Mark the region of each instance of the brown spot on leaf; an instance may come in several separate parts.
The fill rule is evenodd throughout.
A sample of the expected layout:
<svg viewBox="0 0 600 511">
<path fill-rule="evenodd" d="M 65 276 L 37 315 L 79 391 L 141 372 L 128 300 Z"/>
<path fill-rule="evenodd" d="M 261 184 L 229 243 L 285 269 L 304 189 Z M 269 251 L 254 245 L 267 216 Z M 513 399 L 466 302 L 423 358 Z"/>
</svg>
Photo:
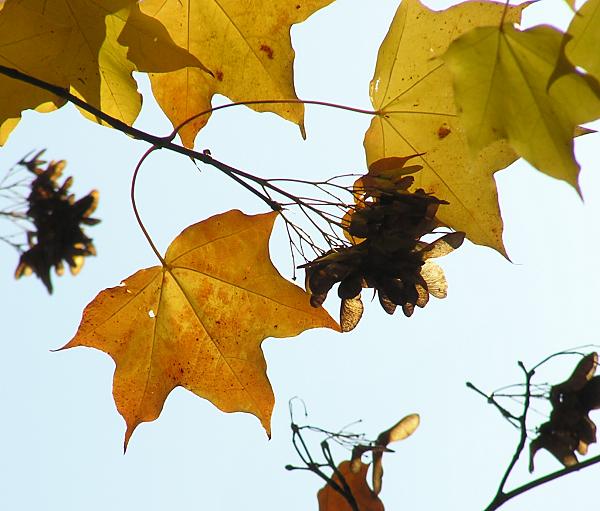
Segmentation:
<svg viewBox="0 0 600 511">
<path fill-rule="evenodd" d="M 269 46 L 265 44 L 262 44 L 260 47 L 260 51 L 264 52 L 267 56 L 269 59 L 273 59 L 273 49 Z"/>
<path fill-rule="evenodd" d="M 218 81 L 223 81 L 223 72 L 219 70 L 217 72 L 216 70 L 215 77 L 216 77 Z"/>
<path fill-rule="evenodd" d="M 443 139 L 448 136 L 451 132 L 451 130 L 449 126 L 445 123 L 437 130 L 437 135 L 439 139 Z"/>
</svg>

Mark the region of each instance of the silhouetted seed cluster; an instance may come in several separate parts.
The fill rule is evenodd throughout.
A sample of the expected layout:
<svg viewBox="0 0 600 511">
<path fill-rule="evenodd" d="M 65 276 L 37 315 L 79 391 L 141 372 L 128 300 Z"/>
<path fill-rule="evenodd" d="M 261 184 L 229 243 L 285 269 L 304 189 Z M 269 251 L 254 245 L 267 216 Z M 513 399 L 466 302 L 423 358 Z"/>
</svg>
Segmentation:
<svg viewBox="0 0 600 511">
<path fill-rule="evenodd" d="M 582 359 L 569 379 L 561 384 L 553 386 L 551 390 L 550 399 L 553 409 L 549 421 L 541 425 L 538 431 L 539 435 L 530 445 L 530 472 L 534 470 L 533 459 L 538 450 L 545 449 L 555 456 L 564 466 L 571 466 L 578 463 L 576 452 L 582 455 L 587 454 L 589 444 L 596 442 L 596 426 L 589 417 L 589 411 L 600 408 L 600 376 L 594 376 L 598 363 L 598 353 L 591 353 Z"/>
<path fill-rule="evenodd" d="M 31 184 L 31 191 L 28 197 L 28 206 L 27 215 L 35 227 L 35 231 L 28 233 L 29 249 L 22 254 L 14 278 L 35 273 L 42 281 L 50 294 L 53 289 L 49 270 L 54 267 L 57 275 L 62 275 L 64 271 L 63 259 L 68 265 L 73 276 L 79 272 L 83 264 L 85 256 L 95 255 L 96 251 L 91 238 L 87 237 L 82 230 L 82 224 L 95 225 L 101 221 L 90 217 L 98 203 L 99 193 L 95 190 L 79 200 L 75 200 L 75 195 L 67 193 L 74 179 L 70 176 L 60 185 L 59 180 L 66 165 L 65 161 L 50 161 L 45 169 L 41 168 L 44 163 L 38 159 L 43 151 L 30 160 L 19 162 L 36 176 Z"/>
<path fill-rule="evenodd" d="M 464 239 L 464 232 L 449 233 L 430 243 L 421 241 L 422 237 L 431 233 L 440 224 L 435 218 L 439 205 L 447 203 L 419 189 L 414 192 L 407 191 L 414 179 L 407 175 L 395 183 L 394 190 L 379 190 L 373 201 L 358 203 L 350 216 L 347 233 L 355 240 L 355 244 L 334 250 L 306 264 L 306 286 L 311 295 L 311 306 L 318 307 L 323 303 L 330 289 L 339 281 L 338 294 L 341 299 L 340 323 L 343 331 L 352 330 L 361 318 L 363 310 L 360 294 L 363 288 L 372 288 L 376 291 L 382 308 L 389 314 L 393 314 L 399 305 L 407 318 L 413 314 L 415 306 L 423 308 L 428 302 L 430 294 L 438 298 L 445 298 L 447 290 L 447 285 L 442 269 L 428 259 L 445 255 L 461 245 Z"/>
</svg>

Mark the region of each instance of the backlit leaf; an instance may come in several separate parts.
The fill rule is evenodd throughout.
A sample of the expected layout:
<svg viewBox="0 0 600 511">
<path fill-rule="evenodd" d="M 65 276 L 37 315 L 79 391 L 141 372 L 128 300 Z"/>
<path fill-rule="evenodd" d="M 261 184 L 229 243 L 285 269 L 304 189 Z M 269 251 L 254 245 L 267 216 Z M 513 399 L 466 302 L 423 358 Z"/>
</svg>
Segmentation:
<svg viewBox="0 0 600 511">
<path fill-rule="evenodd" d="M 600 0 L 587 0 L 582 6 L 573 18 L 567 32 L 569 39 L 566 45 L 565 52 L 570 61 L 576 66 L 580 66 L 600 81 L 600 59 L 598 56 L 598 49 L 600 46 Z"/>
<path fill-rule="evenodd" d="M 274 99 L 296 99 L 293 81 L 293 68 L 294 52 L 291 45 L 290 25 L 302 22 L 315 11 L 329 4 L 334 0 L 307 0 L 300 2 L 293 0 L 146 0 L 139 4 L 142 11 L 164 23 L 175 43 L 197 57 L 214 73 L 214 78 L 197 69 L 186 69 L 166 74 L 152 74 L 151 79 L 154 94 L 160 106 L 175 126 L 194 115 L 210 108 L 213 95 L 222 94 L 235 101 Z M 299 104 L 253 105 L 256 111 L 272 111 L 303 127 L 303 106 Z M 189 124 L 180 132 L 184 145 L 192 147 L 197 133 L 207 122 L 209 116 L 204 116 Z"/>
<path fill-rule="evenodd" d="M 0 14 L 0 64 L 53 83 L 60 86 L 68 85 L 66 77 L 57 71 L 68 43 L 70 31 L 68 26 L 57 23 L 15 2 L 11 2 L 5 5 Z M 46 91 L 0 74 L 0 89 L 2 93 L 0 97 L 0 144 L 4 144 L 9 134 L 19 121 L 22 111 L 26 109 L 35 109 L 45 104 L 45 110 L 52 110 L 63 103 L 59 98 Z"/>
<path fill-rule="evenodd" d="M 65 347 L 85 346 L 97 348 L 109 354 L 116 363 L 113 392 L 117 407 L 126 422 L 125 446 L 137 425 L 157 419 L 169 392 L 180 385 L 209 401 L 225 412 L 242 411 L 257 415 L 269 435 L 274 396 L 266 374 L 266 364 L 260 345 L 265 337 L 291 337 L 309 328 L 322 327 L 340 330 L 324 309 L 311 307 L 307 293 L 280 276 L 269 259 L 268 242 L 276 213 L 248 216 L 236 210 L 209 218 L 187 228 L 170 244 L 165 257 L 165 266 L 157 266 L 141 270 L 124 280 L 122 285 L 102 291 L 86 308 L 77 334 Z"/>
<path fill-rule="evenodd" d="M 595 351 L 581 358 L 569 379 L 559 384 L 552 386 L 550 390 L 550 401 L 552 405 L 552 411 L 549 420 L 537 428 L 538 436 L 530 443 L 530 460 L 529 469 L 531 473 L 534 469 L 534 459 L 539 449 L 544 449 L 551 453 L 565 466 L 573 466 L 579 462 L 575 452 L 583 455 L 587 454 L 589 445 L 597 441 L 596 435 L 597 429 L 595 423 L 589 418 L 588 413 L 598 407 L 600 393 L 599 380 L 595 375 L 598 365 L 598 355 Z"/>
<path fill-rule="evenodd" d="M 338 467 L 339 471 L 349 487 L 360 511 L 383 511 L 384 507 L 382 502 L 379 498 L 369 487 L 366 480 L 368 465 L 363 463 L 357 464 L 358 471 L 354 472 L 351 469 L 351 461 L 344 461 Z M 344 497 L 330 486 L 326 484 L 317 494 L 319 505 L 319 511 L 352 511 L 351 507 Z M 340 478 L 335 474 L 332 479 L 340 485 Z"/>
<path fill-rule="evenodd" d="M 439 209 L 438 218 L 456 230 L 465 232 L 473 242 L 489 246 L 503 253 L 502 226 L 493 174 L 513 162 L 517 157 L 506 143 L 500 142 L 483 150 L 475 159 L 471 157 L 462 123 L 456 115 L 451 73 L 438 57 L 445 52 L 452 40 L 476 26 L 497 25 L 501 19 L 505 5 L 492 2 L 465 2 L 441 12 L 431 11 L 416 0 L 404 0 L 397 11 L 389 31 L 380 48 L 375 72 L 371 85 L 371 98 L 373 106 L 381 113 L 372 122 L 364 141 L 368 163 L 386 157 L 425 153 L 413 162 L 423 165 L 423 169 L 415 175 L 415 185 L 451 203 Z M 506 15 L 507 21 L 518 22 L 524 5 L 509 7 Z"/>
<path fill-rule="evenodd" d="M 186 50 L 177 46 L 164 26 L 156 19 L 146 15 L 141 12 L 138 5 L 133 6 L 122 33 L 119 38 L 119 42 L 128 47 L 127 55 L 130 61 L 134 63 L 139 72 L 169 72 L 189 67 L 195 67 L 210 74 L 210 70 L 204 67 L 200 61 Z"/>
<path fill-rule="evenodd" d="M 57 71 L 66 77 L 71 86 L 72 92 L 94 106 L 128 124 L 132 124 L 141 109 L 141 97 L 137 91 L 137 85 L 132 76 L 135 67 L 127 58 L 127 48 L 118 42 L 118 38 L 122 31 L 132 6 L 136 4 L 135 0 L 106 0 L 102 2 L 96 2 L 92 0 L 21 0 L 21 4 L 38 13 L 54 23 L 64 25 L 70 29 L 70 36 L 66 52 Z M 94 119 L 88 112 L 82 112 L 86 117 Z M 37 52 L 37 47 L 32 46 L 29 51 Z"/>
<path fill-rule="evenodd" d="M 455 93 L 471 149 L 476 153 L 490 144 L 501 139 L 507 139 L 516 152 L 541 171 L 551 176 L 565 181 L 579 190 L 577 181 L 579 169 L 573 153 L 573 136 L 578 125 L 600 117 L 600 96 L 597 84 L 572 69 L 549 84 L 555 69 L 563 37 L 562 33 L 553 27 L 539 26 L 521 32 L 508 23 L 500 27 L 480 27 L 462 36 L 451 45 L 444 57 L 455 77 Z"/>
</svg>

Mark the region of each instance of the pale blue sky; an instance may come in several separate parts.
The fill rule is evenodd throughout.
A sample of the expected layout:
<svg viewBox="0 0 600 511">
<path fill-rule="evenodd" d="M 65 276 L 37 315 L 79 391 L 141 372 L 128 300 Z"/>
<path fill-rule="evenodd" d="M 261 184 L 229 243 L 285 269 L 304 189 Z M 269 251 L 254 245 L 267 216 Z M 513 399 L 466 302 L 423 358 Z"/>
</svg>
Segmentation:
<svg viewBox="0 0 600 511">
<path fill-rule="evenodd" d="M 160 419 L 137 428 L 125 456 L 121 453 L 125 427 L 110 395 L 114 364 L 105 353 L 82 348 L 51 354 L 74 335 L 84 307 L 99 291 L 156 262 L 133 218 L 129 201 L 130 173 L 147 146 L 82 119 L 71 107 L 49 115 L 28 114 L 0 153 L 0 168 L 8 168 L 31 150 L 46 148 L 48 158 L 69 160 L 66 174 L 75 176 L 74 190 L 80 194 L 99 188 L 101 201 L 96 214 L 103 222 L 91 230 L 99 256 L 88 260 L 78 278 L 55 278 L 55 293 L 50 298 L 36 278 L 13 281 L 16 253 L 0 245 L 0 308 L 2 352 L 0 359 L 0 510 L 76 511 L 193 509 L 219 511 L 263 510 L 316 511 L 316 493 L 322 482 L 309 473 L 287 473 L 283 466 L 298 463 L 290 441 L 288 400 L 297 394 L 307 403 L 310 422 L 333 430 L 361 418 L 364 422 L 353 429 L 375 436 L 407 413 L 421 413 L 421 428 L 384 460 L 385 472 L 382 496 L 388 510 L 483 509 L 493 494 L 517 440 L 515 431 L 463 383 L 469 379 L 486 390 L 521 381 L 517 359 L 529 365 L 560 349 L 597 342 L 597 311 L 600 193 L 598 134 L 576 140 L 584 202 L 565 184 L 546 177 L 520 162 L 497 176 L 506 228 L 504 238 L 513 265 L 489 249 L 468 244 L 441 261 L 449 281 L 449 298 L 432 302 L 409 319 L 399 314 L 389 318 L 376 304 L 368 304 L 365 316 L 354 332 L 343 336 L 327 331 L 309 331 L 294 339 L 266 340 L 263 345 L 276 398 L 272 440 L 268 441 L 257 419 L 247 414 L 226 414 L 181 388 L 170 394 Z M 369 117 L 308 106 L 306 116 L 308 141 L 301 141 L 297 127 L 270 114 L 258 114 L 241 107 L 217 113 L 197 140 L 197 149 L 210 148 L 214 157 L 259 175 L 315 178 L 365 170 L 362 141 Z M 378 49 L 398 4 L 394 0 L 339 0 L 293 29 L 298 96 L 369 108 L 368 91 Z M 154 154 L 140 175 L 137 197 L 145 223 L 162 251 L 184 227 L 219 212 L 238 207 L 247 213 L 265 212 L 264 204 L 208 167 L 199 173 L 187 159 L 164 152 Z M 589 505 L 589 488 L 596 488 L 600 466 L 552 483 L 504 506 L 507 511 L 554 510 Z M 544 0 L 524 14 L 530 22 L 566 23 L 564 2 Z M 148 96 L 137 127 L 165 135 L 171 128 Z M 273 259 L 284 276 L 291 276 L 285 231 L 279 221 L 272 240 Z M 573 358 L 558 361 L 539 376 L 541 381 L 560 381 L 570 374 Z M 536 476 L 559 468 L 559 464 L 547 453 L 538 454 Z M 529 480 L 524 460 L 512 483 Z M 332 296 L 325 305 L 336 315 L 337 303 Z"/>
</svg>

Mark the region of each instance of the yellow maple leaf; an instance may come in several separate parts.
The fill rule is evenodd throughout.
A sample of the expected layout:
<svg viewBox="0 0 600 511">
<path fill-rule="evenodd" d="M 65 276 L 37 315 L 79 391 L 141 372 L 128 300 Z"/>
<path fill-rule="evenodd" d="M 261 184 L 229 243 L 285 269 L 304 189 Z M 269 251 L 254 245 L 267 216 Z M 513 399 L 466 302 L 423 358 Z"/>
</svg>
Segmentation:
<svg viewBox="0 0 600 511">
<path fill-rule="evenodd" d="M 598 58 L 598 49 L 600 46 L 600 0 L 588 0 L 581 7 L 575 15 L 567 31 L 567 35 L 569 39 L 566 44 L 565 51 L 568 58 L 575 65 L 580 66 L 600 81 L 600 58 Z"/>
<path fill-rule="evenodd" d="M 517 157 L 506 143 L 500 142 L 483 150 L 475 159 L 471 157 L 461 120 L 457 118 L 452 87 L 452 75 L 438 56 L 444 53 L 451 41 L 476 26 L 494 25 L 500 22 L 505 5 L 491 2 L 466 2 L 439 12 L 428 9 L 417 0 L 404 0 L 397 11 L 388 33 L 380 48 L 374 77 L 371 83 L 371 101 L 380 114 L 372 120 L 364 141 L 368 164 L 385 157 L 425 153 L 414 161 L 424 166 L 423 170 L 415 175 L 415 185 L 451 203 L 439 209 L 438 218 L 456 230 L 465 231 L 471 241 L 492 247 L 504 254 L 502 226 L 493 174 L 513 162 Z M 517 22 L 525 5 L 507 8 L 506 20 Z"/>
<path fill-rule="evenodd" d="M 502 138 L 507 139 L 516 152 L 539 170 L 553 177 L 567 182 L 579 191 L 577 180 L 579 168 L 573 152 L 573 139 L 577 126 L 600 117 L 600 97 L 597 84 L 573 69 L 550 82 L 555 70 L 563 36 L 559 30 L 549 26 L 539 26 L 523 31 L 507 24 L 500 27 L 485 27 L 474 30 L 453 42 L 444 58 L 455 75 L 454 89 L 470 145 L 474 152 Z"/>
<path fill-rule="evenodd" d="M 169 392 L 180 385 L 209 401 L 225 412 L 242 411 L 257 415 L 269 435 L 274 396 L 266 374 L 266 364 L 260 345 L 266 337 L 291 337 L 316 326 L 340 329 L 323 308 L 311 308 L 307 293 L 279 275 L 269 258 L 268 243 L 276 213 L 248 216 L 234 209 L 188 227 L 171 243 L 164 259 L 165 265 L 143 269 L 124 280 L 121 285 L 103 291 L 86 307 L 77 334 L 64 347 L 86 346 L 96 348 L 109 354 L 116 363 L 113 394 L 118 411 L 126 420 L 125 447 L 138 424 L 157 419 Z"/>
<path fill-rule="evenodd" d="M 369 465 L 361 462 L 356 463 L 353 468 L 350 461 L 344 461 L 338 467 L 338 471 L 342 476 L 350 489 L 360 511 L 384 511 L 384 505 L 377 495 L 370 489 L 366 481 L 366 478 Z M 317 495 L 319 506 L 319 511 L 352 511 L 352 508 L 345 498 L 341 495 L 330 485 L 327 485 L 318 491 Z M 336 484 L 341 485 L 340 477 L 336 473 L 332 479 Z"/>
<path fill-rule="evenodd" d="M 167 30 L 158 20 L 142 13 L 138 4 L 133 6 L 124 26 L 123 31 L 119 37 L 119 42 L 129 48 L 127 55 L 129 60 L 135 64 L 137 70 L 141 72 L 155 72 L 159 73 L 170 72 L 187 67 L 195 67 L 210 74 L 212 73 L 193 55 L 186 50 L 176 45 Z"/>
<path fill-rule="evenodd" d="M 521 32 L 509 24 L 498 27 L 480 27 L 455 40 L 443 57 L 453 72 L 455 93 L 470 146 L 474 152 L 500 139 L 507 139 L 516 152 L 539 170 L 553 177 L 566 181 L 579 191 L 578 182 L 579 167 L 573 153 L 573 136 L 578 125 L 600 117 L 600 96 L 597 84 L 574 69 L 549 82 L 555 71 L 564 34 L 551 26 L 538 26 Z"/>
<path fill-rule="evenodd" d="M 66 88 L 93 106 L 131 126 L 141 109 L 141 97 L 131 73 L 135 70 L 147 72 L 164 72 L 189 67 L 210 73 L 197 58 L 175 44 L 165 28 L 157 20 L 141 13 L 135 0 L 108 0 L 100 3 L 89 0 L 11 0 L 0 12 L 0 63 L 60 87 Z M 21 111 L 29 108 L 47 112 L 65 103 L 64 101 L 39 88 L 2 76 L 0 80 L 0 88 L 11 101 L 0 106 L 0 144 L 4 142 L 20 118 Z M 83 115 L 97 121 L 95 117 L 82 110 Z"/>
<path fill-rule="evenodd" d="M 21 0 L 19 4 L 44 17 L 50 23 L 67 27 L 70 32 L 67 47 L 56 69 L 57 78 L 65 77 L 71 88 L 71 92 L 102 111 L 131 125 L 141 109 L 141 97 L 137 91 L 137 85 L 131 74 L 136 68 L 127 58 L 127 48 L 118 42 L 118 38 L 122 31 L 131 8 L 135 4 L 135 0 L 105 0 L 101 3 L 90 0 Z M 23 46 L 24 53 L 38 54 L 40 41 L 38 45 L 28 44 Z M 91 114 L 82 111 L 83 115 L 91 119 L 96 120 Z M 6 8 L 0 12 L 0 19 L 7 15 Z M 51 83 L 56 84 L 59 79 L 48 79 Z M 53 39 L 49 36 L 48 43 Z"/>
<path fill-rule="evenodd" d="M 301 2 L 294 0 L 224 0 L 146 0 L 139 4 L 143 12 L 158 19 L 166 26 L 175 42 L 200 59 L 215 74 L 213 78 L 196 69 L 185 69 L 171 73 L 151 75 L 152 88 L 157 101 L 175 127 L 194 115 L 210 108 L 212 95 L 222 94 L 234 101 L 296 99 L 293 81 L 293 66 L 294 52 L 291 45 L 290 26 L 303 21 L 315 11 L 329 4 L 334 0 L 308 0 Z M 303 106 L 299 104 L 252 105 L 256 111 L 270 111 L 303 126 Z M 207 123 L 208 117 L 204 116 L 185 126 L 180 133 L 184 145 L 192 148 L 197 132 Z"/>
<path fill-rule="evenodd" d="M 8 67 L 15 68 L 25 73 L 47 81 L 51 81 L 59 86 L 65 86 L 67 82 L 66 78 L 56 73 L 67 44 L 70 31 L 66 26 L 54 23 L 47 18 L 16 3 L 12 2 L 5 5 L 0 14 L 0 64 Z M 0 75 L 0 88 L 4 100 L 0 102 L 0 145 L 4 144 L 9 134 L 19 121 L 22 111 L 26 109 L 35 109 L 43 105 L 45 110 L 52 110 L 64 102 L 47 91 L 2 75 Z"/>
</svg>

